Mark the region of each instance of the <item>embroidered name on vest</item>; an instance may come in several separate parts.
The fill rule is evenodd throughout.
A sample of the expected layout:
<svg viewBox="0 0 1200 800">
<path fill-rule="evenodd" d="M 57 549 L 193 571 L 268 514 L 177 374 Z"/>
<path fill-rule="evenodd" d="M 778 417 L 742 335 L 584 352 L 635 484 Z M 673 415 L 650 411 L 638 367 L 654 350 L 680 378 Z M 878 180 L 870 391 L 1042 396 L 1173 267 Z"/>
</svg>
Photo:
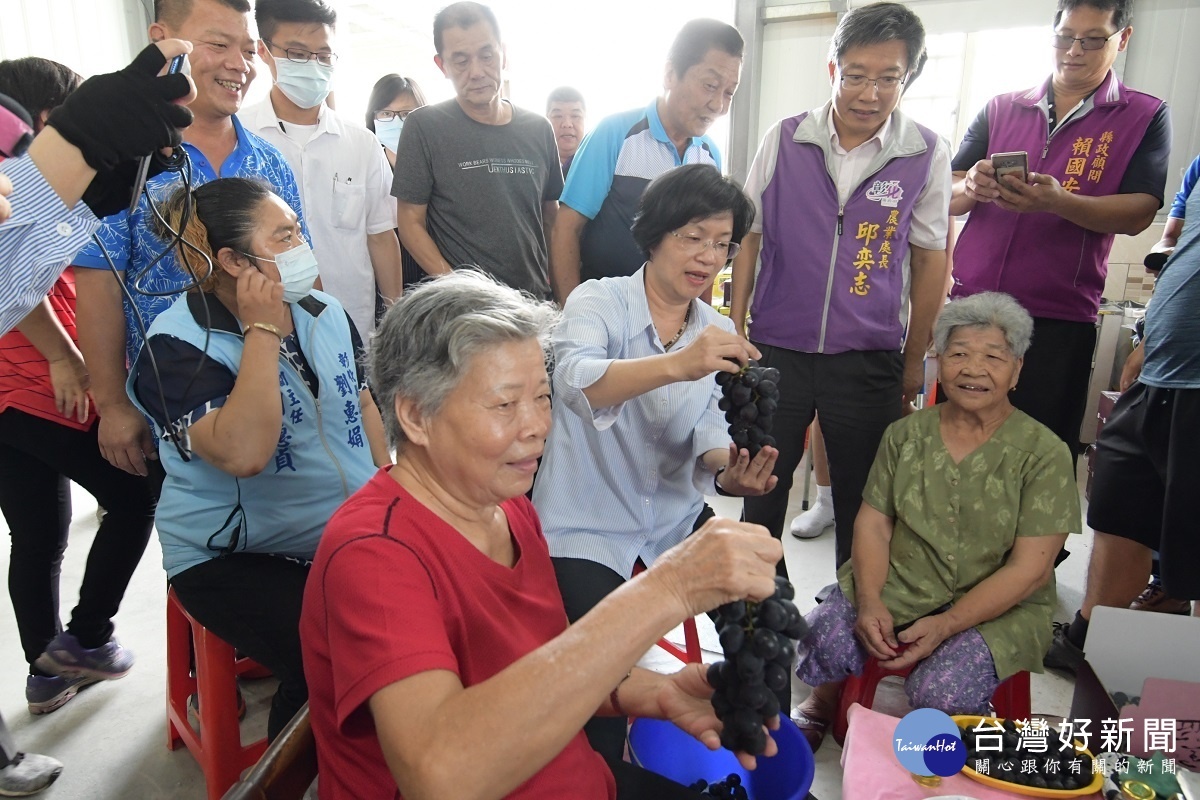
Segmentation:
<svg viewBox="0 0 1200 800">
<path fill-rule="evenodd" d="M 880 235 L 880 224 L 871 222 L 860 222 L 857 227 L 856 240 L 863 242 L 853 261 L 853 266 L 856 270 L 850 288 L 850 292 L 861 297 L 867 295 L 871 287 L 867 273 L 874 267 L 889 269 L 892 250 L 891 241 L 897 230 L 899 215 L 898 210 L 892 210 L 889 214 L 882 232 L 883 238 L 876 251 L 872 249 L 872 244 Z M 898 181 L 889 182 L 898 185 Z"/>
<path fill-rule="evenodd" d="M 1100 135 L 1099 142 L 1094 145 L 1094 139 L 1090 137 L 1077 137 L 1072 146 L 1072 153 L 1067 159 L 1062 184 L 1067 191 L 1078 192 L 1081 188 L 1078 178 L 1084 178 L 1091 183 L 1098 183 L 1102 178 L 1109 154 L 1109 149 L 1115 142 L 1114 131 L 1106 130 Z M 1091 156 L 1091 164 L 1087 163 Z"/>
</svg>

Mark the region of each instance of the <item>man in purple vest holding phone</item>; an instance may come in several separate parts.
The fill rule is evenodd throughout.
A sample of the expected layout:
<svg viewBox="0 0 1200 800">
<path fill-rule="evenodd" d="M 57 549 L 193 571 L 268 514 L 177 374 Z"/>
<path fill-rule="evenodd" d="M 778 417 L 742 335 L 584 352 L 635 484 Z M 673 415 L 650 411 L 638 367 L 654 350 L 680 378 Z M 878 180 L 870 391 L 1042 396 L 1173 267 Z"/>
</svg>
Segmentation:
<svg viewBox="0 0 1200 800">
<path fill-rule="evenodd" d="M 1051 40 L 1055 71 L 1042 86 L 993 98 L 974 120 L 953 161 L 954 183 L 951 214 L 970 214 L 955 247 L 953 297 L 998 290 L 1014 296 L 1034 317 L 1034 334 L 1012 402 L 1061 437 L 1077 454 L 1096 337 L 1095 323 L 1107 271 L 1107 259 L 1116 233 L 1134 235 L 1146 229 L 1163 203 L 1170 144 L 1170 120 L 1167 106 L 1158 98 L 1124 87 L 1112 69 L 1118 54 L 1127 47 L 1131 34 L 1131 0 L 1059 0 Z M 992 155 L 1002 153 L 1007 165 L 998 178 Z M 1014 168 L 1012 156 L 1026 161 L 1025 169 Z"/>
<path fill-rule="evenodd" d="M 905 87 L 919 74 L 925 60 L 925 32 L 918 17 L 901 4 L 886 2 L 855 8 L 843 16 L 832 38 L 828 69 L 833 98 L 824 107 L 776 122 L 763 139 L 748 176 L 745 190 L 757 206 L 757 216 L 733 265 L 731 320 L 763 352 L 762 365 L 779 368 L 781 396 L 772 433 L 780 452 L 775 471 L 780 481 L 772 493 L 745 501 L 745 517 L 781 537 L 793 474 L 803 455 L 804 433 L 818 410 L 828 452 L 836 522 L 837 566 L 849 559 L 854 525 L 867 476 L 885 429 L 901 415 L 903 401 L 915 398 L 923 383 L 923 363 L 934 319 L 944 298 L 950 172 L 948 143 L 896 110 Z"/>
</svg>

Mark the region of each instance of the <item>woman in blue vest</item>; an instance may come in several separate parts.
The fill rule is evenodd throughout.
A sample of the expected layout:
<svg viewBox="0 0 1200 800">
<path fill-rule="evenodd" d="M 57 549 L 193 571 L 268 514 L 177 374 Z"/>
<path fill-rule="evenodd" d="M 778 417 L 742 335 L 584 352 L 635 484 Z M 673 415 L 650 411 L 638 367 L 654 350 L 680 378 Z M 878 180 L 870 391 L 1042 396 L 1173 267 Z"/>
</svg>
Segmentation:
<svg viewBox="0 0 1200 800">
<path fill-rule="evenodd" d="M 191 272 L 196 285 L 156 319 L 128 380 L 131 399 L 152 419 L 166 477 L 155 519 L 168 578 L 180 601 L 192 616 L 242 653 L 269 668 L 280 681 L 268 720 L 268 738 L 273 739 L 307 699 L 298 632 L 301 600 L 310 562 L 330 514 L 373 475 L 376 465 L 389 462 L 379 414 L 367 390 L 356 354 L 362 346 L 351 320 L 335 299 L 314 289 L 317 265 L 292 209 L 262 182 L 226 177 L 190 191 L 182 188 L 166 201 L 162 217 L 179 236 L 180 264 Z M 177 235 L 165 228 L 159 232 L 168 241 Z"/>
</svg>

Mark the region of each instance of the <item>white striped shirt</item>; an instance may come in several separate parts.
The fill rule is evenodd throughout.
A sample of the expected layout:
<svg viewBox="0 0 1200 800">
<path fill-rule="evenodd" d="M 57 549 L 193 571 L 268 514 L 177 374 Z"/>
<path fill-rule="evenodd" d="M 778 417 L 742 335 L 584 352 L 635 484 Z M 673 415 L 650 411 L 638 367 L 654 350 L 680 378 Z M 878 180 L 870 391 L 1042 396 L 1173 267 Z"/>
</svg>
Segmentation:
<svg viewBox="0 0 1200 800">
<path fill-rule="evenodd" d="M 614 360 L 646 357 L 665 353 L 653 324 L 644 291 L 644 267 L 631 276 L 587 281 L 571 293 L 553 337 L 555 359 L 553 424 L 532 496 L 553 556 L 589 559 L 628 577 L 639 555 L 647 565 L 688 535 L 708 493 L 714 493 L 713 476 L 699 460 L 710 449 L 728 449 L 730 440 L 723 414 L 717 407 L 721 392 L 711 374 L 697 381 L 670 384 L 609 408 L 593 409 L 582 390 L 600 379 Z M 692 316 L 676 347 L 685 347 L 711 324 L 733 333 L 733 324 L 705 303 L 693 301 Z"/>
<path fill-rule="evenodd" d="M 12 207 L 12 216 L 0 226 L 0 335 L 7 333 L 44 299 L 63 270 L 101 223 L 81 200 L 68 210 L 27 154 L 0 164 L 0 171 L 8 176 L 15 187 L 8 199 Z"/>
</svg>

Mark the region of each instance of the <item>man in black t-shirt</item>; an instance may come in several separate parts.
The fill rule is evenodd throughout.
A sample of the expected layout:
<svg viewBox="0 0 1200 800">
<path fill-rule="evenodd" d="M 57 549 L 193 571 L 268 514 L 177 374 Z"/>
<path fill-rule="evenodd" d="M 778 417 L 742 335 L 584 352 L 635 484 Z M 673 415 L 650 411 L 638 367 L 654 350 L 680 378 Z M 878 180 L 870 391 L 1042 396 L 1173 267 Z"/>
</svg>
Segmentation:
<svg viewBox="0 0 1200 800">
<path fill-rule="evenodd" d="M 458 2 L 440 11 L 434 21 L 435 62 L 455 87 L 455 99 L 414 110 L 407 119 L 398 145 L 392 193 L 398 200 L 398 228 L 403 246 L 429 275 L 442 274 L 459 267 L 476 265 L 507 285 L 549 298 L 548 251 L 563 181 L 553 130 L 546 118 L 514 106 L 501 96 L 506 55 L 494 14 L 487 7 L 475 2 Z"/>
</svg>

